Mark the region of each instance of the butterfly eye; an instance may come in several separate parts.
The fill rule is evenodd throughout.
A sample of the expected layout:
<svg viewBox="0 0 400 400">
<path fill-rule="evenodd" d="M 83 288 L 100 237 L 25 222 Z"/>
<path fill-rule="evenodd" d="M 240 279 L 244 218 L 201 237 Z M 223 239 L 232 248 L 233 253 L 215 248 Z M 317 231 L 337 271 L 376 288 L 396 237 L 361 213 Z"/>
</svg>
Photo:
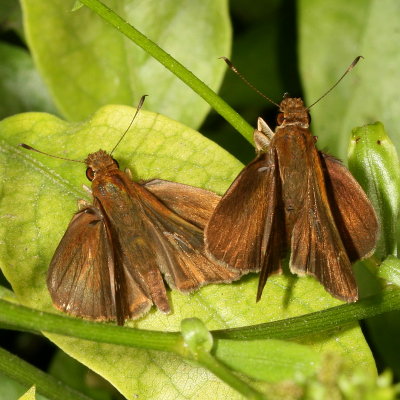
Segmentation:
<svg viewBox="0 0 400 400">
<path fill-rule="evenodd" d="M 118 161 L 113 158 L 113 162 L 115 163 L 118 168 L 119 168 L 119 164 Z"/>
<path fill-rule="evenodd" d="M 92 181 L 94 178 L 94 173 L 93 169 L 89 167 L 90 168 L 87 168 L 86 172 L 86 176 L 89 181 Z"/>
<path fill-rule="evenodd" d="M 278 125 L 282 125 L 282 124 L 284 121 L 285 120 L 284 115 L 283 113 L 279 113 L 277 116 L 277 123 Z"/>
</svg>

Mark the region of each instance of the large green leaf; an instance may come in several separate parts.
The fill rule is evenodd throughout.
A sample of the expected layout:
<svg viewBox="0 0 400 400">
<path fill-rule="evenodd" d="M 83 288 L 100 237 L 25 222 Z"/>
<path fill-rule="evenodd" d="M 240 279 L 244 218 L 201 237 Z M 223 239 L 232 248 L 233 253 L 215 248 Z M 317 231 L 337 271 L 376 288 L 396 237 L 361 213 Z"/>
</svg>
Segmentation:
<svg viewBox="0 0 400 400">
<path fill-rule="evenodd" d="M 345 158 L 351 128 L 379 120 L 383 122 L 388 132 L 397 132 L 400 121 L 398 88 L 400 83 L 399 59 L 400 55 L 400 33 L 398 26 L 400 15 L 400 3 L 396 0 L 355 0 L 351 1 L 341 0 L 335 1 L 299 0 L 300 66 L 307 101 L 309 105 L 325 92 L 339 77 L 356 56 L 363 55 L 365 58 L 337 88 L 312 109 L 313 133 L 319 137 L 318 141 L 336 155 Z M 400 145 L 400 136 L 395 136 L 393 140 L 398 149 Z"/>
<path fill-rule="evenodd" d="M 102 105 L 109 104 L 123 104 L 134 105 L 142 94 L 150 94 L 145 107 L 172 117 L 192 127 L 199 127 L 210 107 L 196 94 L 156 61 L 85 7 L 71 13 L 75 0 L 51 0 L 44 2 L 32 0 L 22 0 L 26 36 L 38 68 L 49 87 L 56 103 L 64 115 L 71 120 L 79 120 L 86 117 Z M 108 0 L 107 5 L 173 56 L 212 88 L 218 90 L 226 67 L 217 57 L 230 55 L 231 31 L 228 13 L 227 0 L 211 0 L 187 3 L 186 1 L 166 0 L 161 3 L 154 0 Z"/>
<path fill-rule="evenodd" d="M 2 178 L 0 213 L 1 220 L 0 265 L 22 304 L 54 312 L 45 283 L 47 268 L 52 255 L 76 207 L 76 199 L 87 196 L 81 186 L 85 181 L 84 168 L 81 164 L 55 159 L 27 151 L 17 146 L 22 141 L 41 150 L 67 157 L 82 159 L 89 153 L 100 149 L 112 149 L 118 138 L 128 125 L 133 115 L 132 108 L 121 106 L 103 107 L 89 119 L 80 123 L 67 123 L 51 115 L 39 113 L 27 113 L 8 118 L 0 123 L 1 174 Z M 197 317 L 204 321 L 208 329 L 224 328 L 249 325 L 303 314 L 339 304 L 313 278 L 273 277 L 268 281 L 261 302 L 255 303 L 257 280 L 256 276 L 246 276 L 241 281 L 227 285 L 210 285 L 191 295 L 185 295 L 175 291 L 169 292 L 173 311 L 168 316 L 153 310 L 146 316 L 128 324 L 142 329 L 179 330 L 182 318 Z M 240 170 L 241 164 L 225 151 L 193 130 L 158 114 L 142 111 L 133 127 L 114 154 L 122 168 L 130 166 L 136 178 L 163 178 L 206 188 L 222 194 Z M 183 361 L 173 354 L 101 344 L 53 335 L 48 336 L 65 351 L 107 379 L 130 400 L 137 394 L 146 399 L 184 398 L 236 399 L 240 396 L 205 370 Z M 342 353 L 352 363 L 374 371 L 374 362 L 359 327 L 355 324 L 346 329 L 313 336 L 301 342 L 320 352 L 331 351 Z M 268 368 L 281 368 L 279 378 L 293 378 L 294 366 L 285 369 L 284 363 L 264 365 L 258 376 L 268 376 Z M 293 346 L 292 360 L 299 360 L 299 347 Z M 284 355 L 291 349 L 284 344 L 280 344 Z M 230 353 L 220 348 L 220 359 Z M 312 359 L 310 352 L 307 348 L 306 360 Z M 239 362 L 231 358 L 230 365 L 235 366 Z M 277 357 L 278 343 L 271 360 Z M 271 345 L 267 343 L 261 347 L 266 349 Z M 278 376 L 271 372 L 271 380 Z"/>
</svg>

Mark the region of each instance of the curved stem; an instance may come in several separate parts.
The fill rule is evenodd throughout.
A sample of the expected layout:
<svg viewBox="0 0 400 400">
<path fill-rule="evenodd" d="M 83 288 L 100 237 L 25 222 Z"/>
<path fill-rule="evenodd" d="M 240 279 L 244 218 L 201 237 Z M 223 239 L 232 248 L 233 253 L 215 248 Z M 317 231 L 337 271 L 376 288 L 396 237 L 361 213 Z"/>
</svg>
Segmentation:
<svg viewBox="0 0 400 400">
<path fill-rule="evenodd" d="M 301 337 L 320 332 L 337 328 L 344 325 L 391 311 L 400 310 L 400 289 L 388 289 L 376 295 L 361 300 L 356 303 L 346 304 L 320 311 L 300 316 L 252 326 L 210 331 L 215 339 L 253 340 L 258 339 L 288 339 Z"/>
<path fill-rule="evenodd" d="M 77 338 L 85 339 L 99 342 L 123 345 L 156 350 L 169 351 L 178 352 L 182 342 L 180 333 L 154 331 L 129 328 L 103 323 L 99 323 L 38 311 L 19 305 L 13 304 L 0 299 L 0 322 L 7 326 L 12 326 L 16 329 L 28 330 L 39 333 L 42 332 L 56 333 Z"/>
<path fill-rule="evenodd" d="M 248 384 L 232 373 L 232 371 L 220 362 L 208 352 L 202 351 L 197 354 L 196 361 L 201 365 L 206 368 L 223 381 L 243 395 L 248 399 L 259 400 L 265 400 L 268 398 L 266 396 L 254 389 Z"/>
</svg>

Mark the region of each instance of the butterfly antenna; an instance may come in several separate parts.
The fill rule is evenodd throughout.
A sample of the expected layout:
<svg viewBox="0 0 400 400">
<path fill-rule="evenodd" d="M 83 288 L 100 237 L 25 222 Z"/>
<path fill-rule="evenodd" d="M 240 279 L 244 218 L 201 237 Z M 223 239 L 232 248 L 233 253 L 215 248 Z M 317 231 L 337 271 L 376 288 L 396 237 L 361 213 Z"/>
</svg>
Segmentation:
<svg viewBox="0 0 400 400">
<path fill-rule="evenodd" d="M 308 106 L 306 110 L 308 110 L 312 107 L 327 95 L 334 89 L 349 72 L 354 68 L 361 58 L 363 59 L 365 57 L 361 56 L 359 56 L 354 59 L 354 60 L 348 67 L 343 74 L 333 86 L 326 92 L 313 103 L 309 106 Z"/>
<path fill-rule="evenodd" d="M 143 95 L 140 100 L 135 113 L 128 127 L 122 135 L 110 153 L 111 156 L 112 154 L 123 139 L 131 127 L 135 119 L 143 105 L 144 102 L 147 95 Z"/>
<path fill-rule="evenodd" d="M 59 159 L 67 161 L 75 162 L 84 163 L 84 161 L 66 158 L 58 156 L 53 155 L 36 149 L 24 143 L 19 144 L 19 146 L 20 146 L 28 150 L 29 150 L 45 155 L 50 157 Z"/>
<path fill-rule="evenodd" d="M 257 93 L 262 97 L 279 108 L 279 104 L 278 104 L 268 97 L 247 80 L 237 69 L 228 58 L 224 57 L 219 57 L 224 60 L 228 66 L 234 73 L 238 75 L 238 76 L 243 82 Z"/>
</svg>

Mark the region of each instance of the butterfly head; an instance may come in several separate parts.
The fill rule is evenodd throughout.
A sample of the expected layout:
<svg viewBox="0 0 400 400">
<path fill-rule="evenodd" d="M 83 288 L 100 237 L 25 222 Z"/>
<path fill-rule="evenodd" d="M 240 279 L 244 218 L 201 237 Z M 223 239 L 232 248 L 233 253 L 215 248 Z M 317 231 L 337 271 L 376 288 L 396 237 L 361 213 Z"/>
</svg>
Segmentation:
<svg viewBox="0 0 400 400">
<path fill-rule="evenodd" d="M 290 125 L 296 125 L 306 129 L 309 128 L 310 120 L 310 116 L 308 110 L 305 106 L 301 98 L 295 98 L 287 97 L 282 100 L 279 107 L 280 108 L 280 112 L 277 117 L 277 121 L 278 125 L 283 127 Z"/>
<path fill-rule="evenodd" d="M 87 158 L 85 159 L 85 163 L 87 166 L 86 174 L 87 178 L 91 181 L 93 180 L 97 173 L 101 172 L 108 171 L 119 168 L 118 162 L 109 154 L 105 150 L 100 150 L 96 152 L 89 154 Z"/>
</svg>

